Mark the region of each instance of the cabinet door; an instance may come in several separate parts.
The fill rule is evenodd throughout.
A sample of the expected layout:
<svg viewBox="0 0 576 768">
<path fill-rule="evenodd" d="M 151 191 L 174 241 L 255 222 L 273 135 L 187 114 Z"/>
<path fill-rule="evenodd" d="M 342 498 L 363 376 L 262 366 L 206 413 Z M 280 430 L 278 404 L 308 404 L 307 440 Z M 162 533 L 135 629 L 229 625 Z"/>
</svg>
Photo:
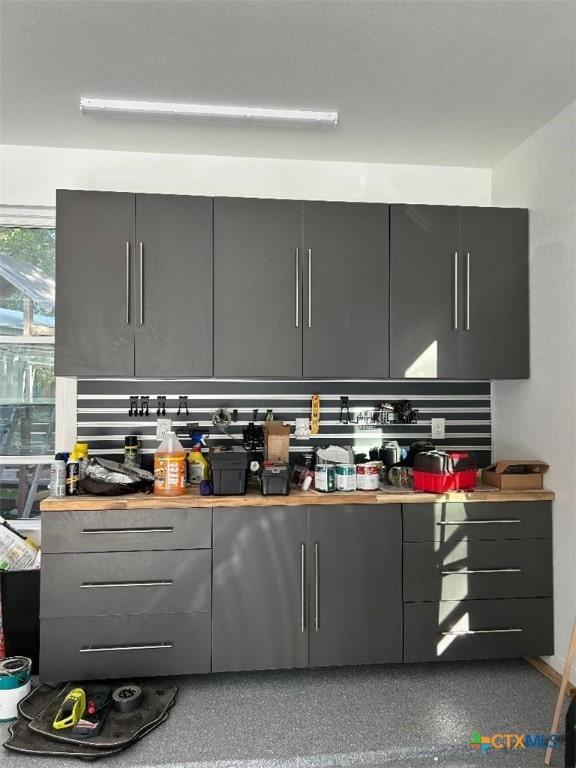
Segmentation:
<svg viewBox="0 0 576 768">
<path fill-rule="evenodd" d="M 301 260 L 301 203 L 297 201 L 218 198 L 214 201 L 214 370 L 215 376 L 302 376 Z"/>
<path fill-rule="evenodd" d="M 402 660 L 401 525 L 400 505 L 344 505 L 335 507 L 319 506 L 310 508 L 310 666 L 398 662 Z"/>
<path fill-rule="evenodd" d="M 137 287 L 135 299 L 135 327 L 136 331 L 135 374 L 139 376 L 188 377 L 211 376 L 213 372 L 212 351 L 212 305 L 213 301 L 212 250 L 212 214 L 213 202 L 211 198 L 164 195 L 143 195 L 136 195 L 136 259 Z"/>
<path fill-rule="evenodd" d="M 134 228 L 135 196 L 131 194 L 57 190 L 55 373 L 59 375 L 85 376 L 96 375 L 132 376 L 134 372 L 134 313 L 130 303 L 134 287 Z"/>
<path fill-rule="evenodd" d="M 306 573 L 305 566 L 308 512 L 306 507 L 229 507 L 214 509 L 213 551 L 213 671 L 224 671 L 303 667 L 308 666 L 308 629 L 306 613 Z"/>
<path fill-rule="evenodd" d="M 461 321 L 457 315 L 459 303 L 456 259 L 459 241 L 459 207 L 416 205 L 392 205 L 390 227 L 390 376 L 394 378 L 456 378 L 459 374 L 459 328 Z"/>
<path fill-rule="evenodd" d="M 528 211 L 521 209 L 489 208 L 461 208 L 461 242 L 460 253 L 463 279 L 462 302 L 463 307 L 460 364 L 460 378 L 527 378 L 529 374 L 528 260 Z"/>
<path fill-rule="evenodd" d="M 304 202 L 304 245 L 303 372 L 306 377 L 387 377 L 389 372 L 389 248 L 388 244 L 389 206 L 380 204 L 329 202 Z"/>
</svg>

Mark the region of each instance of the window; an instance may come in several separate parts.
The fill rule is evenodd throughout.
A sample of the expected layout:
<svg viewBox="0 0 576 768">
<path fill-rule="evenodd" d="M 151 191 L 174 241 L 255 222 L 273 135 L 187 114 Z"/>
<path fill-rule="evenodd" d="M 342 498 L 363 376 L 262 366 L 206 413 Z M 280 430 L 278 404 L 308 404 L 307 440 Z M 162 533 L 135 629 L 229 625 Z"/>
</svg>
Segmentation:
<svg viewBox="0 0 576 768">
<path fill-rule="evenodd" d="M 49 227 L 0 226 L 0 515 L 7 519 L 37 516 L 39 500 L 48 494 L 49 467 L 54 451 L 56 389 L 54 372 L 55 228 Z"/>
</svg>

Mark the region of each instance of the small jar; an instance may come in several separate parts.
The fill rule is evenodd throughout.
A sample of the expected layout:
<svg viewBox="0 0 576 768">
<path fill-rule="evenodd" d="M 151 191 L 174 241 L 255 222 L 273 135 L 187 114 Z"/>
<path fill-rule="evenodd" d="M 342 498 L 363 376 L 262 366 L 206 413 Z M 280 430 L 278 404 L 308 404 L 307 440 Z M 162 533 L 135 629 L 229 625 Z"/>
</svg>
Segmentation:
<svg viewBox="0 0 576 768">
<path fill-rule="evenodd" d="M 138 436 L 134 435 L 125 436 L 124 457 L 124 465 L 140 469 L 141 463 L 140 445 L 139 443 Z"/>
</svg>

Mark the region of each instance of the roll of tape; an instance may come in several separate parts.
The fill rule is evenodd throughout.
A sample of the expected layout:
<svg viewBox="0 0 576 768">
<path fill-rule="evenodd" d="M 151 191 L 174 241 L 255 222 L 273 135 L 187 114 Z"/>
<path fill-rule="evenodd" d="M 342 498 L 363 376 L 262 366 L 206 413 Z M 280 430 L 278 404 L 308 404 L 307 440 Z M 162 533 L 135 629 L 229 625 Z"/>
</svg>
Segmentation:
<svg viewBox="0 0 576 768">
<path fill-rule="evenodd" d="M 119 712 L 130 712 L 136 709 L 141 704 L 143 696 L 142 688 L 134 684 L 128 684 L 114 690 L 112 693 L 112 705 L 114 709 Z"/>
</svg>

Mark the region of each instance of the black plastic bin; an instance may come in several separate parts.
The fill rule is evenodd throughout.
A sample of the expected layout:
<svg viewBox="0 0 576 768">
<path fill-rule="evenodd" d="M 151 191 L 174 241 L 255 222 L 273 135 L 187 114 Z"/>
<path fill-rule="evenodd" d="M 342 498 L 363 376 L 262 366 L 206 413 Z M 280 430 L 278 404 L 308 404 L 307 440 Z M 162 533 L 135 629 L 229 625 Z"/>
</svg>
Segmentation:
<svg viewBox="0 0 576 768">
<path fill-rule="evenodd" d="M 211 468 L 213 491 L 214 495 L 245 495 L 246 491 L 249 458 L 246 450 L 240 447 L 235 446 L 229 450 L 211 449 L 209 457 Z"/>
<path fill-rule="evenodd" d="M 40 570 L 26 570 L 24 571 L 0 571 L 0 590 L 5 649 L 5 657 L 16 656 L 24 656 L 30 658 L 32 662 L 32 674 L 38 674 L 40 635 L 39 613 L 40 607 Z"/>
</svg>

